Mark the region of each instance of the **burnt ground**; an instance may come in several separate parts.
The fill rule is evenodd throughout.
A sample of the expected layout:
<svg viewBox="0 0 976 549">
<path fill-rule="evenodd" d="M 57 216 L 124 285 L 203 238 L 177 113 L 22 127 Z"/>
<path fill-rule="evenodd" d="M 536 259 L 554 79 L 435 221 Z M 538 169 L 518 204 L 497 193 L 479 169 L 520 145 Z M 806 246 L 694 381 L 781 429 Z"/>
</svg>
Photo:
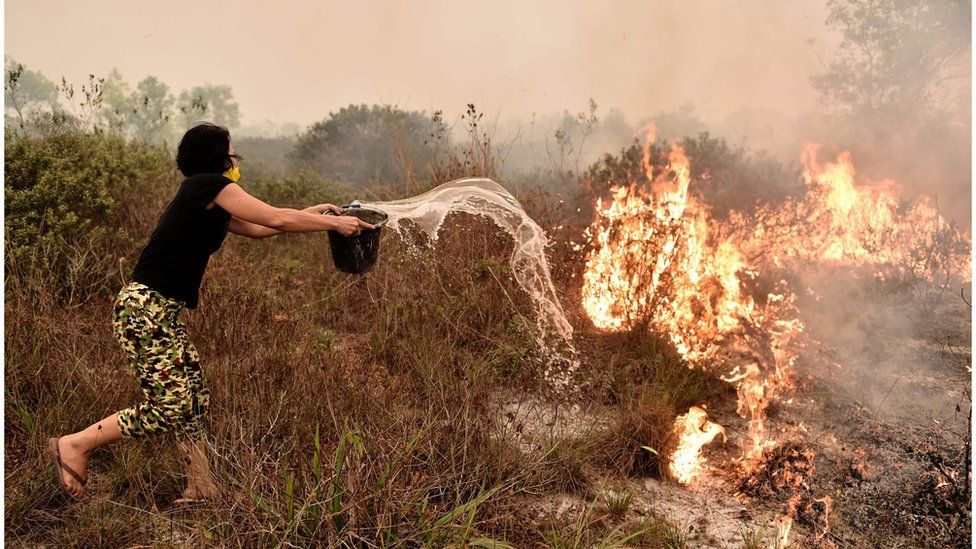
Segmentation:
<svg viewBox="0 0 976 549">
<path fill-rule="evenodd" d="M 970 547 L 972 536 L 967 455 L 970 440 L 971 308 L 956 294 L 920 311 L 917 300 L 900 298 L 866 309 L 861 301 L 848 301 L 849 307 L 807 307 L 808 337 L 796 363 L 796 389 L 769 406 L 768 428 L 779 449 L 766 456 L 769 466 L 764 475 L 743 479 L 737 460 L 747 423 L 736 415 L 734 398 L 709 404 L 709 418 L 725 426 L 729 442 L 707 446 L 708 471 L 690 487 L 654 478 L 620 478 L 604 470 L 587 470 L 593 489 L 588 497 L 568 494 L 525 502 L 533 520 L 583 516 L 594 493 L 625 491 L 634 495 L 628 516 L 662 516 L 682 530 L 688 547 L 773 547 L 778 518 L 789 512 L 794 518 L 788 541 L 795 547 Z M 598 407 L 555 409 L 523 397 L 509 397 L 502 403 L 505 428 L 524 444 L 591 436 L 607 426 L 609 412 Z"/>
<path fill-rule="evenodd" d="M 950 296 L 923 308 L 916 299 L 886 303 L 884 307 L 868 308 L 831 329 L 818 343 L 810 343 L 796 367 L 802 382 L 791 403 L 774 409 L 776 423 L 804 433 L 799 442 L 814 452 L 816 470 L 807 490 L 812 497 L 830 495 L 833 505 L 829 540 L 839 546 L 971 547 L 971 530 L 969 465 L 965 457 L 970 450 L 971 368 L 971 310 L 962 298 Z M 818 337 L 816 323 L 826 321 L 812 315 L 812 337 Z M 837 333 L 855 334 L 860 337 L 836 338 Z"/>
</svg>

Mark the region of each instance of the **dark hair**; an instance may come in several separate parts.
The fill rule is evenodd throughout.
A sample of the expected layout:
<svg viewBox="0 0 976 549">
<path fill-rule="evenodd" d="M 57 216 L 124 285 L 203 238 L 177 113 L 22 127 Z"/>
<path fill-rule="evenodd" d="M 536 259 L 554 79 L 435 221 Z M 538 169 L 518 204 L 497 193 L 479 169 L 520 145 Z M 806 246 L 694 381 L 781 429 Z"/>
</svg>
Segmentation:
<svg viewBox="0 0 976 549">
<path fill-rule="evenodd" d="M 230 146 L 230 134 L 228 128 L 209 123 L 202 123 L 188 130 L 181 139 L 177 149 L 176 162 L 180 171 L 187 177 L 202 173 L 222 173 L 232 166 L 229 150 Z"/>
</svg>

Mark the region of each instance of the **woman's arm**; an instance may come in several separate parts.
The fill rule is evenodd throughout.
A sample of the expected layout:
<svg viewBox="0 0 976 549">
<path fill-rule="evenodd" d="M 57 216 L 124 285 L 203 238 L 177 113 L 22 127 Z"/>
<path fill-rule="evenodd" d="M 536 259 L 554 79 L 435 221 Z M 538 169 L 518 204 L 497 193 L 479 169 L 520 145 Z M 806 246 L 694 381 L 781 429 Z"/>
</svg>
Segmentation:
<svg viewBox="0 0 976 549">
<path fill-rule="evenodd" d="M 255 239 L 261 239 L 282 234 L 283 231 L 243 220 L 239 218 L 232 216 L 228 229 L 232 233 Z M 341 208 L 333 204 L 319 204 L 302 209 L 303 212 L 321 214 L 327 211 L 337 214 L 341 214 Z"/>
<path fill-rule="evenodd" d="M 254 223 L 248 222 L 236 217 L 232 216 L 228 228 L 229 232 L 250 238 L 257 239 L 261 239 L 277 235 L 283 232 L 279 230 L 270 228 Z"/>
<path fill-rule="evenodd" d="M 357 235 L 364 228 L 373 228 L 373 225 L 352 216 L 328 216 L 316 213 L 288 208 L 279 208 L 271 206 L 245 192 L 237 183 L 228 185 L 217 194 L 213 202 L 235 217 L 246 222 L 282 232 L 309 232 L 335 230 L 346 236 Z"/>
</svg>

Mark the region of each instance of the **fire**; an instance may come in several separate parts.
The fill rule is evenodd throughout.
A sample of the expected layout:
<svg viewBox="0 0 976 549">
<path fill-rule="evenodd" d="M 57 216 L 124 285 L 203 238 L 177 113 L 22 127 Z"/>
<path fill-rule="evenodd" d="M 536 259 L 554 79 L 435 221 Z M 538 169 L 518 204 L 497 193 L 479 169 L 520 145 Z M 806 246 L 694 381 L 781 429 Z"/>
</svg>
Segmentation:
<svg viewBox="0 0 976 549">
<path fill-rule="evenodd" d="M 776 442 L 769 438 L 765 422 L 768 404 L 791 387 L 797 339 L 805 330 L 796 307 L 796 296 L 782 280 L 771 293 L 760 294 L 754 281 L 791 267 L 867 268 L 877 276 L 907 276 L 943 285 L 956 276 L 969 281 L 969 238 L 943 219 L 928 199 L 907 203 L 898 198 L 895 183 L 855 184 L 855 171 L 849 153 L 841 153 L 834 162 L 822 164 L 817 160 L 819 146 L 808 145 L 802 154 L 807 193 L 775 209 L 767 206 L 748 216 L 733 213 L 727 223 L 711 219 L 707 208 L 691 190 L 690 163 L 682 148 L 672 144 L 662 173 L 653 173 L 650 151 L 654 136 L 651 131 L 644 147 L 645 181 L 616 182 L 608 200 L 598 199 L 594 221 L 587 231 L 591 246 L 583 273 L 582 306 L 596 327 L 613 331 L 649 329 L 666 336 L 691 367 L 707 364 L 726 369 L 723 379 L 736 385 L 739 415 L 748 421 L 748 439 L 743 442 L 742 465 L 748 469 Z M 674 476 L 686 483 L 702 470 L 701 446 L 724 430 L 706 419 L 704 410 L 693 408 L 675 421 L 675 430 L 682 442 L 672 459 Z"/>
<path fill-rule="evenodd" d="M 742 417 L 748 419 L 748 431 L 751 443 L 745 447 L 743 457 L 748 460 L 758 459 L 766 448 L 774 445 L 774 442 L 766 439 L 765 418 L 765 411 L 769 403 L 767 396 L 767 383 L 762 380 L 759 368 L 754 362 L 746 365 L 744 371 L 740 372 L 738 366 L 729 377 L 722 377 L 726 381 L 737 384 L 738 407 L 736 412 Z"/>
<path fill-rule="evenodd" d="M 681 147 L 671 147 L 667 171 L 654 177 L 649 162 L 650 139 L 644 150 L 646 174 L 650 189 L 636 183 L 614 188 L 609 206 L 597 200 L 598 218 L 589 230 L 593 248 L 586 264 L 582 294 L 584 308 L 596 327 L 616 331 L 650 324 L 669 337 L 677 350 L 689 360 L 703 359 L 717 349 L 715 336 L 732 332 L 751 314 L 754 304 L 742 291 L 738 275 L 747 266 L 743 256 L 733 243 L 710 231 L 706 208 L 688 193 L 690 181 L 690 164 Z"/>
<path fill-rule="evenodd" d="M 674 478 L 683 484 L 690 484 L 702 471 L 706 460 L 701 455 L 702 447 L 721 435 L 724 443 L 726 439 L 724 427 L 708 421 L 706 411 L 702 408 L 692 405 L 687 414 L 676 417 L 674 424 L 674 433 L 678 435 L 678 444 L 670 462 L 669 471 Z"/>
<path fill-rule="evenodd" d="M 921 197 L 908 204 L 899 199 L 897 185 L 892 181 L 854 183 L 856 174 L 850 153 L 842 151 L 834 161 L 821 164 L 818 160 L 819 145 L 807 144 L 802 155 L 803 177 L 808 189 L 801 199 L 795 200 L 776 210 L 764 209 L 754 218 L 737 218 L 738 229 L 742 236 L 740 243 L 750 256 L 758 257 L 778 266 L 798 262 L 848 268 L 872 267 L 878 276 L 908 276 L 944 285 L 953 276 L 969 281 L 971 275 L 968 258 L 969 239 L 941 216 L 928 197 Z"/>
<path fill-rule="evenodd" d="M 792 527 L 793 519 L 789 514 L 778 517 L 775 521 L 775 524 L 777 531 L 772 547 L 775 549 L 783 549 L 789 545 L 789 535 Z"/>
<path fill-rule="evenodd" d="M 650 167 L 650 137 L 645 144 L 643 162 L 647 184 L 632 183 L 612 188 L 610 204 L 597 200 L 597 218 L 589 230 L 592 250 L 587 260 L 582 291 L 583 307 L 597 328 L 612 330 L 651 328 L 667 336 L 691 367 L 715 356 L 726 347 L 738 347 L 747 356 L 769 356 L 776 366 L 775 376 L 761 376 L 758 366 L 750 368 L 743 364 L 727 380 L 737 384 L 740 400 L 739 414 L 750 419 L 750 441 L 744 449 L 744 456 L 758 456 L 766 445 L 763 415 L 770 395 L 786 377 L 792 362 L 788 341 L 803 329 L 801 323 L 788 317 L 792 296 L 770 294 L 762 304 L 757 304 L 744 287 L 743 280 L 754 275 L 737 243 L 729 236 L 730 232 L 709 219 L 707 208 L 690 192 L 690 162 L 681 147 L 671 146 L 666 169 L 655 175 Z M 697 460 L 700 454 L 697 450 L 682 458 Z M 748 334 L 765 334 L 763 342 Z"/>
<path fill-rule="evenodd" d="M 817 535 L 817 541 L 819 541 L 828 535 L 830 531 L 830 516 L 833 505 L 833 500 L 828 494 L 823 497 L 815 500 L 814 501 L 823 505 L 824 509 L 824 528 L 823 532 Z"/>
</svg>

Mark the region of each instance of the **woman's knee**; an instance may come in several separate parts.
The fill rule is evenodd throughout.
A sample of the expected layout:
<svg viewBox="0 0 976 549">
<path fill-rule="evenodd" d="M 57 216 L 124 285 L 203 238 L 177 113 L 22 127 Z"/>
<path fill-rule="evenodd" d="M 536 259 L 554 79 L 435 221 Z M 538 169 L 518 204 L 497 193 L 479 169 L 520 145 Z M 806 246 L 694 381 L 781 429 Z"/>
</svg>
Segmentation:
<svg viewBox="0 0 976 549">
<path fill-rule="evenodd" d="M 194 434 L 201 430 L 204 424 L 209 405 L 209 395 L 205 389 L 201 391 L 191 391 L 184 394 L 178 399 L 174 399 L 162 406 L 162 412 L 170 428 L 180 434 Z"/>
<path fill-rule="evenodd" d="M 199 405 L 199 400 L 195 393 L 186 392 L 181 395 L 171 395 L 160 403 L 160 409 L 161 413 L 169 424 L 176 426 L 192 419 L 197 415 L 201 415 L 206 412 Z"/>
<path fill-rule="evenodd" d="M 120 430 L 124 436 L 139 437 L 170 432 L 175 432 L 179 435 L 196 435 L 203 427 L 209 401 L 208 396 L 194 393 L 182 392 L 180 393 L 171 393 L 144 403 L 137 407 L 125 410 L 119 413 Z"/>
</svg>

